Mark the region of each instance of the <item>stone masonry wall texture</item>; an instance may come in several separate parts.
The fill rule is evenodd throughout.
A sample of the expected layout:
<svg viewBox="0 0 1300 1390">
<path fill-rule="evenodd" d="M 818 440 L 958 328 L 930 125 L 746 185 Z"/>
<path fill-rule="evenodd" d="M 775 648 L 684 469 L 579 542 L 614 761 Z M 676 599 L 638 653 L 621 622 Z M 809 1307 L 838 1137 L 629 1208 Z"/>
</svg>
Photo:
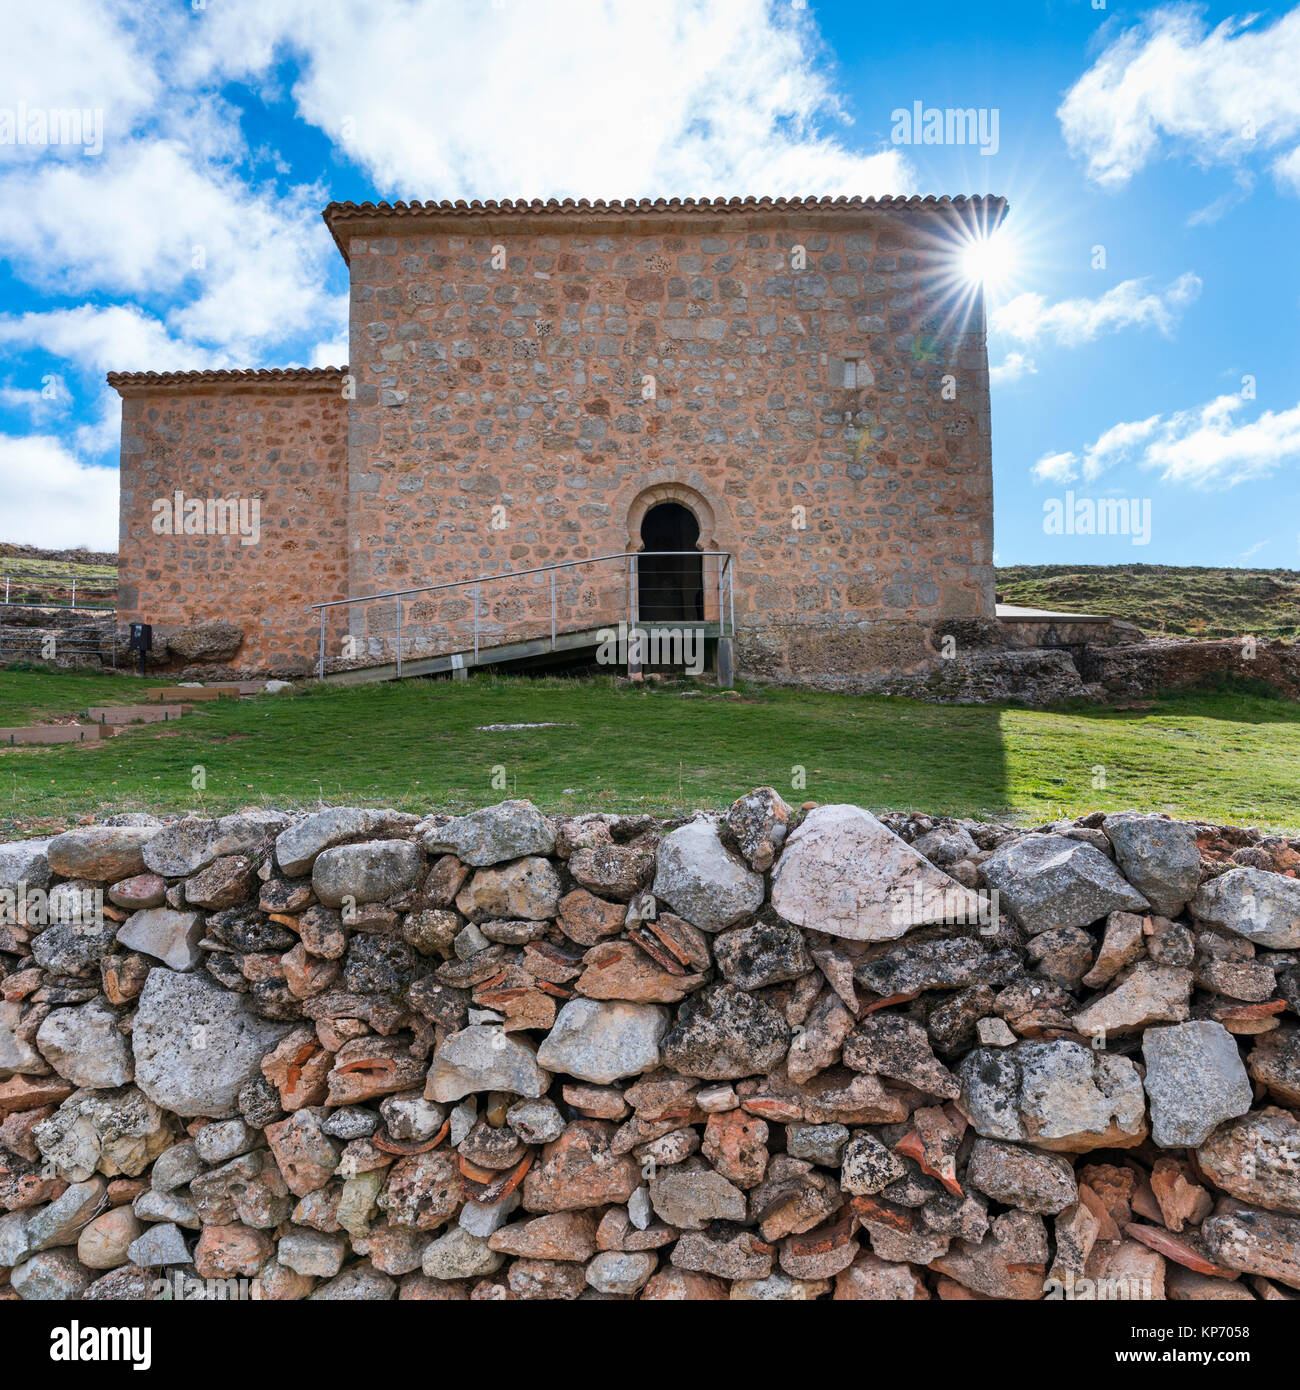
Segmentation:
<svg viewBox="0 0 1300 1390">
<path fill-rule="evenodd" d="M 1149 815 L 1099 813 L 1035 829 L 812 806 L 797 812 L 761 787 L 717 817 L 547 816 L 518 800 L 458 818 L 339 807 L 293 816 L 266 809 L 164 822 L 138 814 L 0 848 L 0 889 L 21 905 L 0 928 L 0 1300 L 185 1298 L 515 1300 L 1286 1300 L 1300 1287 L 1300 883 L 1300 841 Z"/>
<path fill-rule="evenodd" d="M 215 621 L 229 622 L 245 633 L 237 662 L 251 669 L 306 667 L 317 651 L 317 631 L 308 605 L 347 595 L 347 425 L 340 371 L 246 380 L 239 374 L 115 375 L 109 378 L 123 396 L 118 614 L 122 622 L 146 621 L 165 629 Z M 260 536 L 256 544 L 242 545 L 239 535 L 161 534 L 154 530 L 154 502 L 174 500 L 177 489 L 188 499 L 258 499 Z"/>
<path fill-rule="evenodd" d="M 324 215 L 350 267 L 347 565 L 349 593 L 358 595 L 641 549 L 640 518 L 656 500 L 685 504 L 700 522 L 700 547 L 734 555 L 739 670 L 755 676 L 913 671 L 935 660 L 931 629 L 943 618 L 993 618 L 991 441 L 983 308 L 956 273 L 962 242 L 1003 215 L 1000 199 L 799 200 L 573 205 L 332 204 Z M 550 624 L 537 581 L 485 590 L 480 615 L 485 637 Z M 588 612 L 609 622 L 626 580 L 612 568 L 568 572 L 559 597 L 560 621 Z M 408 630 L 466 646 L 468 594 L 422 600 Z M 148 437 L 155 464 L 189 447 L 186 431 L 211 422 L 172 417 L 173 433 Z M 124 521 L 124 555 L 151 569 L 158 546 Z M 275 600 L 266 611 L 265 650 L 289 603 Z M 706 566 L 706 617 L 716 617 L 715 572 Z M 353 633 L 374 636 L 357 609 Z M 133 412 L 123 438 L 137 441 Z"/>
</svg>

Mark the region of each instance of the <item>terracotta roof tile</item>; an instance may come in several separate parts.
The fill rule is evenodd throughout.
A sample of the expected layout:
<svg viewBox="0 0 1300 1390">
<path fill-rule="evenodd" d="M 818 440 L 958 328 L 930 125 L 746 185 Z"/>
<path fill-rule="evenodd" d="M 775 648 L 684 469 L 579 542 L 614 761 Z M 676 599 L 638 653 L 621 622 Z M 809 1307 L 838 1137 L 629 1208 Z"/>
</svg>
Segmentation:
<svg viewBox="0 0 1300 1390">
<path fill-rule="evenodd" d="M 563 199 L 382 202 L 378 203 L 331 202 L 321 213 L 346 261 L 348 248 L 340 231 L 347 223 L 409 218 L 461 217 L 472 218 L 514 216 L 608 218 L 612 220 L 630 215 L 675 217 L 705 214 L 712 216 L 770 211 L 781 213 L 841 213 L 859 211 L 913 211 L 982 215 L 982 226 L 995 227 L 1006 213 L 1006 199 L 996 196 L 887 196 L 879 198 L 840 195 L 799 197 L 670 198 L 611 200 Z"/>
<path fill-rule="evenodd" d="M 209 385 L 242 386 L 268 386 L 297 383 L 338 383 L 348 371 L 346 367 L 313 368 L 209 369 L 194 371 L 148 372 L 109 372 L 106 379 L 110 386 L 122 393 L 137 393 L 157 388 L 194 388 Z"/>
</svg>

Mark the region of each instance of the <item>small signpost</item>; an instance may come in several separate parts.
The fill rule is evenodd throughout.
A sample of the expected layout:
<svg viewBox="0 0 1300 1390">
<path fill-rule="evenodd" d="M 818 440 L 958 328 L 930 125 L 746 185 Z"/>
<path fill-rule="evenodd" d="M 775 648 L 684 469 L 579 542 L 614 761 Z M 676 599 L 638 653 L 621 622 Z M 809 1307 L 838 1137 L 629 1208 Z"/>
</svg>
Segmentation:
<svg viewBox="0 0 1300 1390">
<path fill-rule="evenodd" d="M 129 628 L 129 650 L 139 652 L 139 672 L 142 677 L 146 675 L 147 654 L 152 650 L 152 625 L 145 623 L 130 623 Z"/>
</svg>

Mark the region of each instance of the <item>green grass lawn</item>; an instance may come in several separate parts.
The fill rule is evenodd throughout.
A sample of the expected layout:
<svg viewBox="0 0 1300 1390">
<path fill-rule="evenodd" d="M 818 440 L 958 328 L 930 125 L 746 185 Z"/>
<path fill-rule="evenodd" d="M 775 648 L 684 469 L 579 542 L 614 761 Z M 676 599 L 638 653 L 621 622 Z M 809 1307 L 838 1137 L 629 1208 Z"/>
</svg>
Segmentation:
<svg viewBox="0 0 1300 1390">
<path fill-rule="evenodd" d="M 1300 828 L 1300 704 L 1256 696 L 1219 693 L 1170 697 L 1146 711 L 1058 710 L 930 706 L 903 700 L 745 687 L 730 695 L 708 685 L 617 687 L 610 681 L 481 677 L 466 682 L 420 681 L 351 688 L 306 686 L 304 694 L 212 703 L 167 726 L 143 726 L 96 744 L 0 751 L 0 835 L 38 832 L 94 810 L 225 811 L 248 805 L 383 804 L 411 810 L 463 810 L 520 795 L 549 810 L 681 810 L 720 806 L 757 784 L 770 783 L 792 801 L 848 801 L 873 808 L 1012 817 L 1031 822 L 1093 809 L 1139 808 L 1277 828 Z M 0 723 L 34 722 L 96 703 L 132 701 L 142 687 L 131 677 L 0 670 Z M 480 726 L 539 722 L 556 727 L 488 732 Z"/>
<path fill-rule="evenodd" d="M 0 667 L 0 727 L 39 723 L 76 715 L 91 705 L 128 704 L 142 701 L 145 687 L 172 683 L 162 677 L 152 676 L 145 683 L 119 672 L 81 670 L 51 671 L 32 664 L 24 663 L 13 667 Z"/>
</svg>

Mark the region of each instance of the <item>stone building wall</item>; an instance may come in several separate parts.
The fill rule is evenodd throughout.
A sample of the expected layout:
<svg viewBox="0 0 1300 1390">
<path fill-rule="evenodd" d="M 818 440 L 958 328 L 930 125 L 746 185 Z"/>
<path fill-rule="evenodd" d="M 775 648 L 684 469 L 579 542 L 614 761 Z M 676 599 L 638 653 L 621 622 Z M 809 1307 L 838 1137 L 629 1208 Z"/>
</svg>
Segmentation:
<svg viewBox="0 0 1300 1390">
<path fill-rule="evenodd" d="M 304 667 L 315 658 L 318 636 L 309 604 L 347 596 L 347 425 L 340 370 L 299 371 L 111 374 L 109 380 L 123 397 L 119 620 L 152 622 L 159 629 L 222 620 L 244 630 L 244 640 L 233 662 L 245 668 Z M 155 531 L 170 518 L 154 504 L 174 501 L 178 488 L 185 500 L 204 503 L 203 528 L 197 533 Z M 238 510 L 212 514 L 223 534 L 213 534 L 206 502 L 247 502 L 242 535 Z M 242 543 L 256 529 L 256 542 Z"/>
<path fill-rule="evenodd" d="M 351 266 L 350 583 L 355 594 L 638 549 L 640 517 L 655 500 L 681 501 L 700 521 L 700 546 L 733 553 L 740 670 L 755 675 L 911 670 L 933 659 L 928 627 L 942 617 L 993 617 L 991 452 L 983 310 L 954 276 L 962 236 L 1002 215 L 1000 200 L 803 204 L 637 205 L 630 209 L 535 206 L 331 205 L 325 216 Z M 540 582 L 483 592 L 483 628 L 550 619 Z M 606 567 L 571 572 L 559 614 L 603 609 L 587 579 L 599 573 L 610 597 L 626 581 Z M 421 624 L 441 634 L 466 626 L 467 594 L 425 600 Z M 858 386 L 846 388 L 844 359 L 857 353 Z M 709 607 L 717 585 L 711 570 L 704 578 Z"/>
</svg>

